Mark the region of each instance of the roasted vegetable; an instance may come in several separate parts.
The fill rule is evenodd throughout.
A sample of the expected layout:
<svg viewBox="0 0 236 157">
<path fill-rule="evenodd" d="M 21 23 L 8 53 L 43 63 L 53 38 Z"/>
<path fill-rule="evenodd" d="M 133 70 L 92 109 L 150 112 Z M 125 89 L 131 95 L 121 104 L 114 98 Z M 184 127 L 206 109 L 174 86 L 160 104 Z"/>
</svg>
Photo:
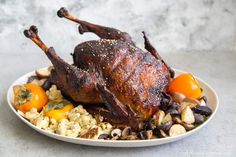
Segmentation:
<svg viewBox="0 0 236 157">
<path fill-rule="evenodd" d="M 169 121 L 172 121 L 172 117 L 169 112 L 168 114 L 166 114 L 162 121 L 162 124 Z"/>
<path fill-rule="evenodd" d="M 155 129 L 157 125 L 156 124 L 156 120 L 153 118 L 152 118 L 148 120 L 149 121 L 145 123 L 147 124 L 142 128 L 145 130 L 151 130 Z"/>
<path fill-rule="evenodd" d="M 30 111 L 32 108 L 36 108 L 38 110 L 36 111 L 41 111 L 44 105 L 45 106 L 48 101 L 48 100 L 47 96 L 45 92 L 41 87 L 36 85 L 32 83 L 29 83 L 22 86 L 17 86 L 13 87 L 15 96 L 14 99 L 15 108 L 25 113 L 26 112 Z"/>
<path fill-rule="evenodd" d="M 152 130 L 148 130 L 146 131 L 142 131 L 137 134 L 137 135 L 141 140 L 150 139 L 151 139 L 153 135 L 153 131 Z"/>
<path fill-rule="evenodd" d="M 157 128 L 156 127 L 153 131 L 153 134 L 160 138 L 163 138 L 168 136 L 164 131 Z"/>
<path fill-rule="evenodd" d="M 197 99 L 201 97 L 202 91 L 197 81 L 193 76 L 193 75 L 185 73 L 180 75 L 171 81 L 170 85 L 169 86 L 169 92 L 171 93 L 178 92 L 176 93 L 181 93 L 188 97 L 196 98 Z"/>
<path fill-rule="evenodd" d="M 194 115 L 195 119 L 195 123 L 198 124 L 200 124 L 204 122 L 205 118 L 206 117 L 200 114 L 195 113 Z"/>
<path fill-rule="evenodd" d="M 101 128 L 96 126 L 90 128 L 89 129 L 86 133 L 81 135 L 80 137 L 82 138 L 93 139 L 98 139 L 101 133 Z"/>
<path fill-rule="evenodd" d="M 50 76 L 52 68 L 50 67 L 46 67 L 44 68 L 38 69 L 35 71 L 36 75 L 40 78 L 48 78 Z"/>
<path fill-rule="evenodd" d="M 165 122 L 156 128 L 160 129 L 158 130 L 168 131 L 171 127 L 173 123 L 172 121 L 168 121 L 166 122 Z"/>
<path fill-rule="evenodd" d="M 171 115 L 179 115 L 180 113 L 177 109 L 171 108 L 167 110 L 166 113 L 169 113 Z"/>
<path fill-rule="evenodd" d="M 111 133 L 112 138 L 115 140 L 121 137 L 122 131 L 121 130 L 117 128 L 117 129 L 112 130 Z"/>
<path fill-rule="evenodd" d="M 169 133 L 170 136 L 175 136 L 186 133 L 186 129 L 181 125 L 179 124 L 175 124 L 170 128 Z"/>
<path fill-rule="evenodd" d="M 195 113 L 203 114 L 202 115 L 208 116 L 212 114 L 212 110 L 207 106 L 197 106 L 192 109 L 196 112 Z"/>
<path fill-rule="evenodd" d="M 27 81 L 27 83 L 31 83 L 37 85 L 37 86 L 41 86 L 42 88 L 42 86 L 45 82 L 47 79 L 45 78 L 40 79 L 39 77 L 35 76 L 30 76 Z M 44 87 L 43 89 L 45 90 Z"/>
<path fill-rule="evenodd" d="M 196 107 L 194 106 L 199 106 L 200 105 L 200 101 L 198 101 L 198 100 L 194 98 L 186 97 L 181 104 L 183 104 L 190 107 L 191 108 Z"/>
<path fill-rule="evenodd" d="M 165 116 L 165 115 L 164 111 L 160 110 L 154 115 L 155 121 L 157 126 L 161 124 Z"/>
<path fill-rule="evenodd" d="M 131 135 L 132 131 L 131 127 L 127 127 L 125 128 L 124 128 L 121 134 L 122 137 L 125 138 L 130 135 Z"/>
<path fill-rule="evenodd" d="M 52 84 L 50 79 L 46 79 L 41 86 L 45 91 L 51 89 L 49 88 L 53 85 Z"/>
<path fill-rule="evenodd" d="M 177 124 L 182 124 L 183 123 L 181 119 L 178 117 L 173 117 L 173 122 Z"/>
<path fill-rule="evenodd" d="M 175 92 L 173 92 L 171 93 L 172 99 L 174 102 L 180 103 L 187 97 L 181 93 Z"/>
<path fill-rule="evenodd" d="M 193 112 L 188 105 L 182 112 L 181 115 L 181 120 L 186 123 L 189 124 L 191 124 L 195 122 L 195 121 L 194 117 Z"/>
<path fill-rule="evenodd" d="M 105 134 L 107 133 L 99 135 L 98 139 L 108 139 L 109 138 L 109 134 Z"/>
<path fill-rule="evenodd" d="M 187 131 L 188 129 L 188 131 L 193 129 L 194 128 L 196 127 L 192 124 L 182 123 L 182 124 Z"/>
<path fill-rule="evenodd" d="M 27 83 L 32 83 L 32 82 L 36 84 L 38 83 L 39 79 L 37 76 L 30 76 L 27 81 Z"/>
</svg>

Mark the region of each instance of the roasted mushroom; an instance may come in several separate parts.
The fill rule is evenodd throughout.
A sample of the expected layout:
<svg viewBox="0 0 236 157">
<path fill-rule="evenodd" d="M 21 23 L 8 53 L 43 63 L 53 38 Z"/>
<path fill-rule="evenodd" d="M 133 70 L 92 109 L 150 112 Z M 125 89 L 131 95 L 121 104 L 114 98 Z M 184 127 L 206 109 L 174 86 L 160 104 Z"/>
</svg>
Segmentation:
<svg viewBox="0 0 236 157">
<path fill-rule="evenodd" d="M 207 106 L 197 106 L 193 108 L 194 112 L 197 113 L 207 116 L 211 115 L 212 114 L 212 110 Z"/>
</svg>

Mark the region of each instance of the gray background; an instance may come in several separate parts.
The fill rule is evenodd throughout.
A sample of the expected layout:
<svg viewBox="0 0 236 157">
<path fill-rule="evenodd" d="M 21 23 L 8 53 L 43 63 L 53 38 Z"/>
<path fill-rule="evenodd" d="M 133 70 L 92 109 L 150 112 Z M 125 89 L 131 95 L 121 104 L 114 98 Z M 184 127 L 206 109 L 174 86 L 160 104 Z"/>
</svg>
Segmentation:
<svg viewBox="0 0 236 157">
<path fill-rule="evenodd" d="M 140 0 L 112 0 L 114 1 L 102 0 L 98 1 L 92 0 L 88 1 L 82 0 L 64 0 L 54 1 L 42 0 L 38 1 L 26 0 L 0 0 L 0 119 L 0 156 L 22 156 L 26 157 L 35 156 L 110 156 L 201 156 L 235 156 L 236 127 L 236 85 L 235 81 L 236 73 L 236 1 L 232 0 L 167 0 L 169 1 L 153 0 L 148 1 Z M 80 18 L 104 25 L 115 27 L 130 33 L 137 45 L 143 48 L 142 30 L 146 31 L 150 38 L 153 44 L 168 63 L 174 67 L 193 73 L 212 85 L 219 95 L 220 101 L 220 106 L 218 112 L 213 120 L 204 128 L 194 135 L 180 141 L 160 146 L 141 148 L 129 148 L 125 149 L 117 148 L 107 148 L 91 147 L 72 144 L 59 141 L 49 138 L 36 132 L 27 126 L 16 117 L 7 105 L 6 100 L 6 92 L 10 84 L 17 78 L 25 73 L 50 64 L 44 54 L 30 41 L 23 36 L 22 31 L 27 28 L 32 24 L 37 25 L 39 29 L 40 35 L 47 45 L 55 47 L 59 55 L 68 61 L 72 61 L 69 53 L 73 52 L 73 48 L 80 42 L 91 39 L 97 39 L 96 35 L 88 34 L 82 36 L 77 33 L 77 25 L 57 17 L 56 12 L 61 6 L 65 6 L 74 14 Z"/>
</svg>

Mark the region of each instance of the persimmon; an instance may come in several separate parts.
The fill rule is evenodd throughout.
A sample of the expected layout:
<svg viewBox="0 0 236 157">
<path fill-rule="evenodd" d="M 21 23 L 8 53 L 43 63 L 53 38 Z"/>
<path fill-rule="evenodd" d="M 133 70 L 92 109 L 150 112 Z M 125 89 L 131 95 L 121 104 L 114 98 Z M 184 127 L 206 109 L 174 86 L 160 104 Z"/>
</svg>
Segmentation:
<svg viewBox="0 0 236 157">
<path fill-rule="evenodd" d="M 22 86 L 15 86 L 14 89 L 15 96 L 14 99 L 15 108 L 25 113 L 26 112 L 30 111 L 32 108 L 36 108 L 38 110 L 36 111 L 41 111 L 44 105 L 45 106 L 47 104 L 48 100 L 48 98 L 45 91 L 41 87 L 37 85 L 32 83 L 29 83 Z"/>
<path fill-rule="evenodd" d="M 182 74 L 173 79 L 170 84 L 168 90 L 169 88 L 169 92 L 172 93 L 176 92 L 181 93 L 186 96 L 189 97 L 195 98 L 197 99 L 201 97 L 202 92 L 201 88 L 199 84 L 192 74 L 185 73 L 183 74 Z"/>
<path fill-rule="evenodd" d="M 72 105 L 69 101 L 65 100 L 62 100 L 58 101 L 50 101 L 44 108 L 44 112 L 45 116 L 47 116 L 56 120 L 56 121 L 60 121 L 60 120 L 68 118 L 67 117 L 67 113 L 74 108 L 73 103 Z"/>
</svg>

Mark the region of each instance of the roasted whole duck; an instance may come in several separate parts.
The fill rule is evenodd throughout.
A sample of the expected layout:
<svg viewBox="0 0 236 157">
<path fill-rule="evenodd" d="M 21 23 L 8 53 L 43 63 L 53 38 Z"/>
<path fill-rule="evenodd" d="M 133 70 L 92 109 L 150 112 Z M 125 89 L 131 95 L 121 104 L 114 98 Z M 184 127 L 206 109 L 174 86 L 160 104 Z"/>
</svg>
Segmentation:
<svg viewBox="0 0 236 157">
<path fill-rule="evenodd" d="M 150 42 L 143 31 L 145 48 L 148 51 L 144 51 L 136 46 L 128 33 L 120 31 L 116 29 L 93 24 L 79 19 L 69 14 L 69 13 L 65 8 L 61 8 L 57 13 L 59 17 L 63 17 L 79 24 L 79 32 L 82 34 L 86 32 L 92 32 L 99 36 L 102 39 L 83 42 L 75 47 L 73 55 L 73 59 L 74 63 L 71 65 L 67 63 L 57 55 L 53 47 L 48 48 L 41 40 L 38 35 L 38 31 L 36 27 L 32 26 L 27 30 L 24 31 L 25 36 L 29 38 L 43 50 L 54 66 L 50 78 L 52 83 L 56 85 L 66 96 L 70 97 L 73 101 L 84 104 L 88 107 L 88 111 L 94 114 L 100 114 L 108 121 L 114 124 L 120 124 L 129 125 L 136 129 L 140 122 L 144 122 L 151 118 L 158 110 L 160 105 L 166 102 L 168 96 L 166 90 L 170 81 L 174 76 L 174 72 L 162 59 Z M 106 107 L 99 107 L 102 103 Z"/>
</svg>

